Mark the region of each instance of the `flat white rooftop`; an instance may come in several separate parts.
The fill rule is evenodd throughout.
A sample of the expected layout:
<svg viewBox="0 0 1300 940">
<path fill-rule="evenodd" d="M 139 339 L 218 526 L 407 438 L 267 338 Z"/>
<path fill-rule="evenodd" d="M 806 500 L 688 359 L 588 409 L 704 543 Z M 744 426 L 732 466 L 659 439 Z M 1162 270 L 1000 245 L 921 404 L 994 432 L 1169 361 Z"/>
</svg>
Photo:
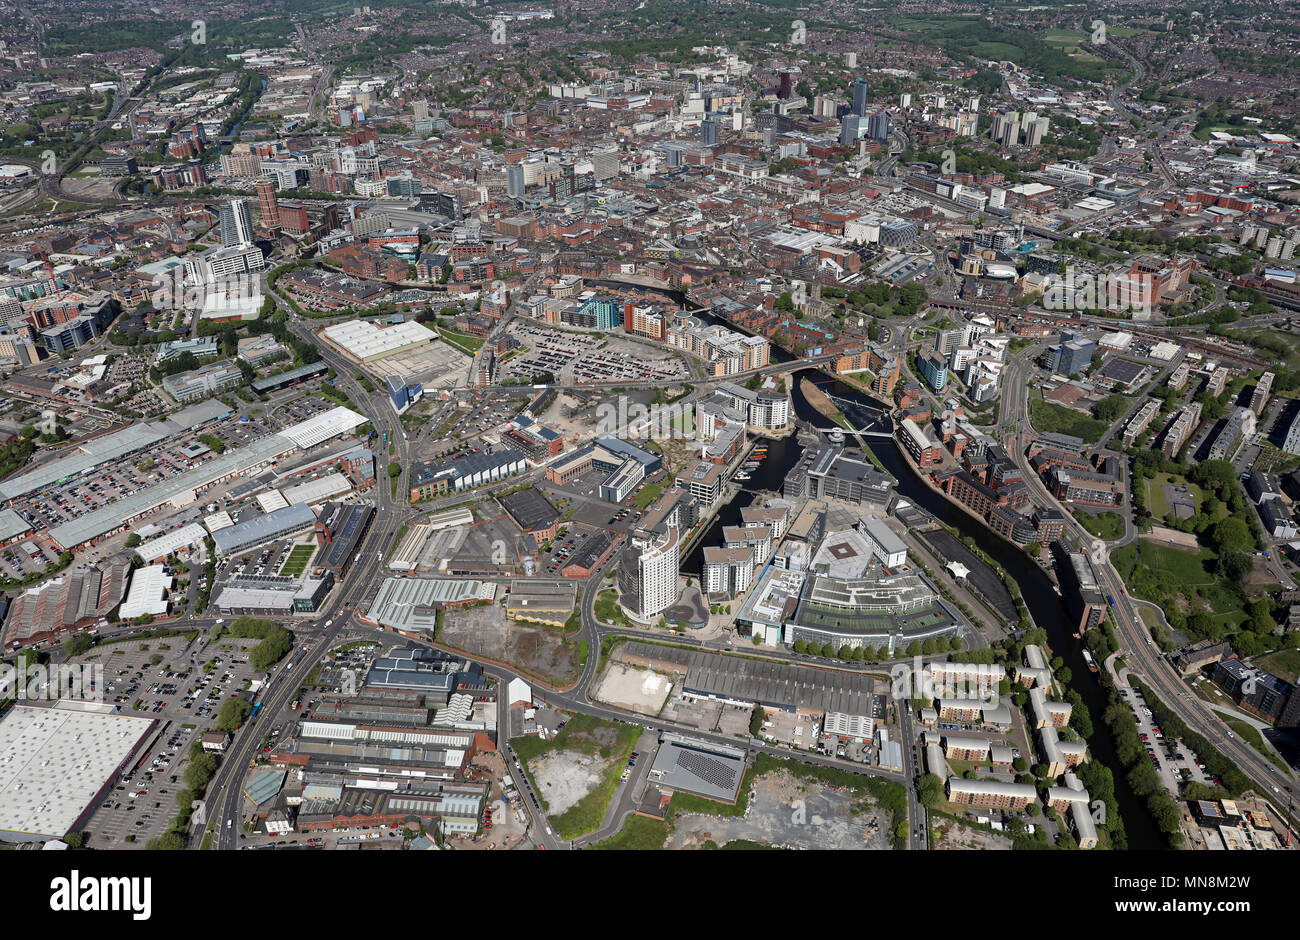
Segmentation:
<svg viewBox="0 0 1300 940">
<path fill-rule="evenodd" d="M 362 320 L 355 320 L 328 326 L 323 331 L 324 337 L 352 357 L 363 362 L 389 355 L 411 347 L 430 343 L 438 337 L 435 332 L 415 321 L 410 321 L 383 327 L 376 323 Z"/>
<path fill-rule="evenodd" d="M 152 719 L 130 717 L 61 703 L 54 707 L 15 705 L 0 720 L 0 837 L 19 842 L 41 837 L 58 838 L 70 831 L 155 723 Z"/>
</svg>

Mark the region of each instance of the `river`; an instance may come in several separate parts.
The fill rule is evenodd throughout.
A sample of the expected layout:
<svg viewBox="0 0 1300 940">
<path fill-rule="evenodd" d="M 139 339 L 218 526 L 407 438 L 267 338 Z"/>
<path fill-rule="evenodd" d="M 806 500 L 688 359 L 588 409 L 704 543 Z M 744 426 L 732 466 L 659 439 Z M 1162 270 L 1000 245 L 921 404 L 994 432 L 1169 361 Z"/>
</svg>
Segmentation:
<svg viewBox="0 0 1300 940">
<path fill-rule="evenodd" d="M 1093 734 L 1088 740 L 1090 756 L 1112 770 L 1114 794 L 1122 816 L 1129 849 L 1158 850 L 1168 848 L 1166 840 L 1155 827 L 1142 802 L 1128 785 L 1126 772 L 1117 758 L 1109 730 L 1101 719 L 1109 700 L 1098 676 L 1091 673 L 1082 657 L 1083 645 L 1064 625 L 1068 622 L 1063 603 L 1054 583 L 1022 549 L 1008 542 L 922 481 L 913 465 L 893 440 L 873 440 L 870 450 L 896 481 L 899 493 L 963 535 L 968 535 L 1015 579 L 1035 624 L 1045 630 L 1053 653 L 1062 657 L 1072 674 L 1071 687 L 1079 692 L 1092 718 Z M 794 436 L 768 444 L 768 456 L 740 493 L 723 508 L 682 565 L 682 570 L 697 577 L 702 569 L 703 547 L 721 545 L 721 526 L 738 524 L 740 509 L 753 503 L 756 491 L 780 491 L 783 479 L 799 458 L 802 448 Z M 811 368 L 788 375 L 795 416 L 823 427 L 826 420 L 813 409 L 799 389 L 800 379 L 807 378 L 843 400 L 860 403 L 864 409 L 890 410 L 885 403 Z M 876 422 L 877 413 L 853 414 L 850 406 L 847 416 L 856 428 L 867 428 Z M 695 313 L 696 318 L 735 329 L 730 324 L 707 313 Z M 670 289 L 656 291 L 685 304 L 685 294 Z M 791 357 L 772 347 L 773 362 L 789 361 Z M 628 284 L 612 280 L 601 282 L 604 286 L 630 288 Z"/>
<path fill-rule="evenodd" d="M 1135 796 L 1127 782 L 1126 773 L 1116 755 L 1110 733 L 1101 717 L 1109 701 L 1099 678 L 1090 672 L 1082 657 L 1083 644 L 1066 629 L 1067 617 L 1061 598 L 1053 582 L 1021 548 L 1007 542 L 920 479 L 913 465 L 893 441 L 871 440 L 871 451 L 898 483 L 899 493 L 963 535 L 968 535 L 1015 579 L 1035 624 L 1045 630 L 1053 653 L 1062 657 L 1072 672 L 1071 687 L 1079 692 L 1090 713 L 1095 732 L 1088 740 L 1091 756 L 1112 770 L 1115 796 L 1122 814 L 1129 849 L 1165 849 L 1168 844 L 1149 818 L 1144 801 Z M 792 375 L 794 413 L 809 422 L 821 419 L 798 389 L 799 380 L 805 377 L 844 400 L 862 403 L 863 407 L 881 408 L 882 402 L 810 368 Z M 855 427 L 867 427 L 868 415 L 854 416 L 851 406 L 845 413 Z"/>
</svg>

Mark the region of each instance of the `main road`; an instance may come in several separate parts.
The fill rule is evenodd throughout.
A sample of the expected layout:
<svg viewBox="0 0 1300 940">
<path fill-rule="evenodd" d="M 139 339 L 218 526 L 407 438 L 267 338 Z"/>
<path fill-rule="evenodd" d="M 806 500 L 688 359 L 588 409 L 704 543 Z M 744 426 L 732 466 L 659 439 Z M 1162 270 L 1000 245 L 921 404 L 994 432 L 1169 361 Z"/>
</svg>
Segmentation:
<svg viewBox="0 0 1300 940">
<path fill-rule="evenodd" d="M 1160 612 L 1156 605 L 1132 599 L 1109 557 L 1110 546 L 1094 538 L 1051 493 L 1030 466 L 1024 452 L 1033 430 L 1028 417 L 1026 361 L 1023 350 L 1021 356 L 1012 359 L 1006 370 L 999 426 L 1004 432 L 1004 442 L 1039 503 L 1058 507 L 1064 513 L 1068 528 L 1083 546 L 1093 546 L 1090 553 L 1102 591 L 1110 597 L 1118 635 L 1128 670 L 1140 676 L 1190 729 L 1202 735 L 1258 785 L 1261 796 L 1285 797 L 1288 807 L 1300 799 L 1300 789 L 1294 779 L 1232 733 L 1207 705 L 1189 690 L 1178 673 L 1159 651 L 1138 611 L 1140 606 Z"/>
<path fill-rule="evenodd" d="M 375 517 L 359 549 L 359 556 L 313 620 L 294 625 L 296 643 L 309 642 L 313 648 L 304 656 L 297 647 L 288 656 L 293 666 L 276 666 L 261 696 L 262 710 L 239 731 L 207 789 L 207 819 L 216 824 L 215 848 L 236 849 L 239 837 L 235 827 L 242 815 L 242 780 L 257 754 L 262 738 L 259 729 L 270 726 L 297 694 L 313 668 L 342 632 L 354 627 L 355 604 L 382 575 L 384 554 L 398 531 L 413 512 L 399 484 L 396 500 L 380 454 L 376 454 L 374 491 Z M 386 434 L 394 449 L 392 457 L 405 468 L 410 464 L 409 445 L 385 392 L 367 393 L 354 378 L 355 364 L 348 364 L 336 352 L 321 348 L 322 358 L 336 370 L 335 386 L 348 393 L 380 435 Z M 298 321 L 291 321 L 291 332 L 308 339 L 311 332 Z"/>
</svg>

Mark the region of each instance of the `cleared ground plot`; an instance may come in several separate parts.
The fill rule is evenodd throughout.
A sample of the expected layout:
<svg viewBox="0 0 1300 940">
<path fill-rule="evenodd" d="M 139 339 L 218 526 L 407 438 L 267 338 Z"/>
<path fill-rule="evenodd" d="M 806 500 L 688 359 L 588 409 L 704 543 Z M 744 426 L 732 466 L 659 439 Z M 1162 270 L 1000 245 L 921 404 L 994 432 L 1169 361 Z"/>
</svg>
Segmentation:
<svg viewBox="0 0 1300 940">
<path fill-rule="evenodd" d="M 691 813 L 679 816 L 666 849 L 693 849 L 739 841 L 765 846 L 805 849 L 887 849 L 889 818 L 876 810 L 870 800 L 863 800 L 848 792 L 799 780 L 782 770 L 756 779 L 744 816 L 730 818 Z"/>
<path fill-rule="evenodd" d="M 932 829 L 934 835 L 933 846 L 934 850 L 966 850 L 973 849 L 988 850 L 1011 849 L 1011 839 L 990 830 L 964 825 L 952 819 L 937 817 Z"/>
<path fill-rule="evenodd" d="M 597 700 L 646 715 L 658 715 L 672 690 L 674 684 L 666 677 L 649 669 L 633 667 L 623 663 L 616 662 L 611 664 L 595 693 Z"/>
<path fill-rule="evenodd" d="M 576 677 L 579 663 L 577 646 L 566 641 L 562 630 L 536 624 L 507 620 L 502 606 L 494 604 L 490 606 L 447 611 L 438 637 L 439 641 L 468 653 L 483 656 L 516 666 L 527 673 L 562 686 Z"/>
<path fill-rule="evenodd" d="M 607 763 L 598 756 L 565 750 L 546 754 L 529 764 L 538 788 L 539 795 L 545 800 L 549 812 L 560 815 L 569 810 L 594 790 Z"/>
<path fill-rule="evenodd" d="M 619 724 L 584 715 L 574 715 L 562 724 L 558 734 L 547 740 L 534 736 L 515 737 L 510 744 L 525 767 L 550 819 L 550 824 L 561 839 L 569 839 L 599 829 L 619 780 L 620 769 L 627 760 L 640 733 L 638 726 Z"/>
<path fill-rule="evenodd" d="M 409 383 L 417 382 L 427 388 L 453 388 L 466 386 L 471 358 L 460 350 L 444 342 L 435 342 L 418 348 L 382 358 L 367 364 L 366 369 L 382 381 L 389 376 L 397 376 Z"/>
</svg>

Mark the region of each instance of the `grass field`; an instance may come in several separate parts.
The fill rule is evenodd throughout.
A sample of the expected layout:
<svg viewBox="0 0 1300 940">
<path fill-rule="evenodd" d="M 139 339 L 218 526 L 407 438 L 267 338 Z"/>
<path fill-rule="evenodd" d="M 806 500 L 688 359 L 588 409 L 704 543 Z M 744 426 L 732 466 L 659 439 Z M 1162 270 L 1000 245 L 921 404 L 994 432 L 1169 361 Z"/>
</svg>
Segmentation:
<svg viewBox="0 0 1300 940">
<path fill-rule="evenodd" d="M 1139 564 L 1145 564 L 1153 569 L 1168 571 L 1182 584 L 1195 585 L 1214 584 L 1215 578 L 1205 567 L 1206 563 L 1216 558 L 1214 552 L 1207 548 L 1203 548 L 1195 552 L 1155 542 L 1144 537 L 1140 542 Z"/>
<path fill-rule="evenodd" d="M 316 545 L 295 545 L 286 560 L 279 573 L 282 576 L 298 577 L 304 572 L 316 550 Z"/>
<path fill-rule="evenodd" d="M 1248 617 L 1235 586 L 1224 582 L 1214 575 L 1210 567 L 1217 556 L 1211 549 L 1203 547 L 1195 551 L 1174 547 L 1142 537 L 1137 546 L 1129 545 L 1111 552 L 1111 560 L 1134 596 L 1160 604 L 1172 603 L 1175 598 L 1181 598 L 1188 613 L 1198 610 L 1206 610 L 1214 621 L 1232 632 Z"/>
<path fill-rule="evenodd" d="M 442 327 L 436 327 L 437 331 L 444 341 L 469 355 L 474 355 L 483 344 L 484 338 L 456 332 Z"/>
<path fill-rule="evenodd" d="M 1197 512 L 1204 503 L 1204 493 L 1198 485 L 1188 482 L 1183 476 L 1160 473 L 1145 482 L 1148 509 L 1155 518 L 1162 519 L 1173 510 L 1164 490 L 1165 485 L 1187 485 Z M 1223 506 L 1216 515 L 1216 520 L 1225 517 L 1228 513 L 1227 507 Z"/>
<path fill-rule="evenodd" d="M 1077 44 L 1084 41 L 1088 35 L 1083 30 L 1049 29 L 1042 34 L 1043 40 L 1049 44 L 1058 45 L 1068 45 Z"/>
<path fill-rule="evenodd" d="M 1106 422 L 1057 404 L 1043 400 L 1039 395 L 1030 400 L 1030 418 L 1033 426 L 1037 431 L 1069 434 L 1079 437 L 1086 443 L 1096 443 L 1109 426 Z"/>
<path fill-rule="evenodd" d="M 648 484 L 644 488 L 634 499 L 634 505 L 640 509 L 645 509 L 660 495 L 667 483 L 667 479 L 657 483 Z"/>
<path fill-rule="evenodd" d="M 571 717 L 555 737 L 545 741 L 531 736 L 516 737 L 510 744 L 525 764 L 552 750 L 574 751 L 599 756 L 607 762 L 600 780 L 592 791 L 563 813 L 549 817 L 551 824 L 559 837 L 566 840 L 593 831 L 600 826 L 609 802 L 619 781 L 619 776 L 641 732 L 640 726 L 606 721 L 592 716 L 578 714 Z"/>
<path fill-rule="evenodd" d="M 662 850 L 669 834 L 669 826 L 667 822 L 633 814 L 629 817 L 620 831 L 609 839 L 597 844 L 592 848 L 615 850 Z"/>
<path fill-rule="evenodd" d="M 1289 772 L 1289 768 L 1283 759 L 1265 743 L 1261 731 L 1243 720 L 1224 716 L 1224 722 L 1243 740 L 1282 769 Z"/>
<path fill-rule="evenodd" d="M 619 604 L 617 598 L 617 592 L 611 589 L 601 591 L 596 600 L 594 608 L 597 617 L 600 621 L 618 626 L 630 626 L 630 622 Z"/>
<path fill-rule="evenodd" d="M 1124 532 L 1124 525 L 1122 517 L 1118 513 L 1106 512 L 1093 514 L 1085 511 L 1080 511 L 1075 514 L 1075 518 L 1093 535 L 1104 540 L 1112 540 L 1120 537 Z"/>
<path fill-rule="evenodd" d="M 1144 485 L 1146 489 L 1146 504 L 1148 509 L 1155 518 L 1164 519 L 1172 509 L 1165 495 L 1163 485 L 1156 478 L 1145 481 Z"/>
<path fill-rule="evenodd" d="M 1255 659 L 1254 664 L 1265 670 L 1286 680 L 1294 683 L 1300 675 L 1300 649 L 1288 648 Z"/>
</svg>

